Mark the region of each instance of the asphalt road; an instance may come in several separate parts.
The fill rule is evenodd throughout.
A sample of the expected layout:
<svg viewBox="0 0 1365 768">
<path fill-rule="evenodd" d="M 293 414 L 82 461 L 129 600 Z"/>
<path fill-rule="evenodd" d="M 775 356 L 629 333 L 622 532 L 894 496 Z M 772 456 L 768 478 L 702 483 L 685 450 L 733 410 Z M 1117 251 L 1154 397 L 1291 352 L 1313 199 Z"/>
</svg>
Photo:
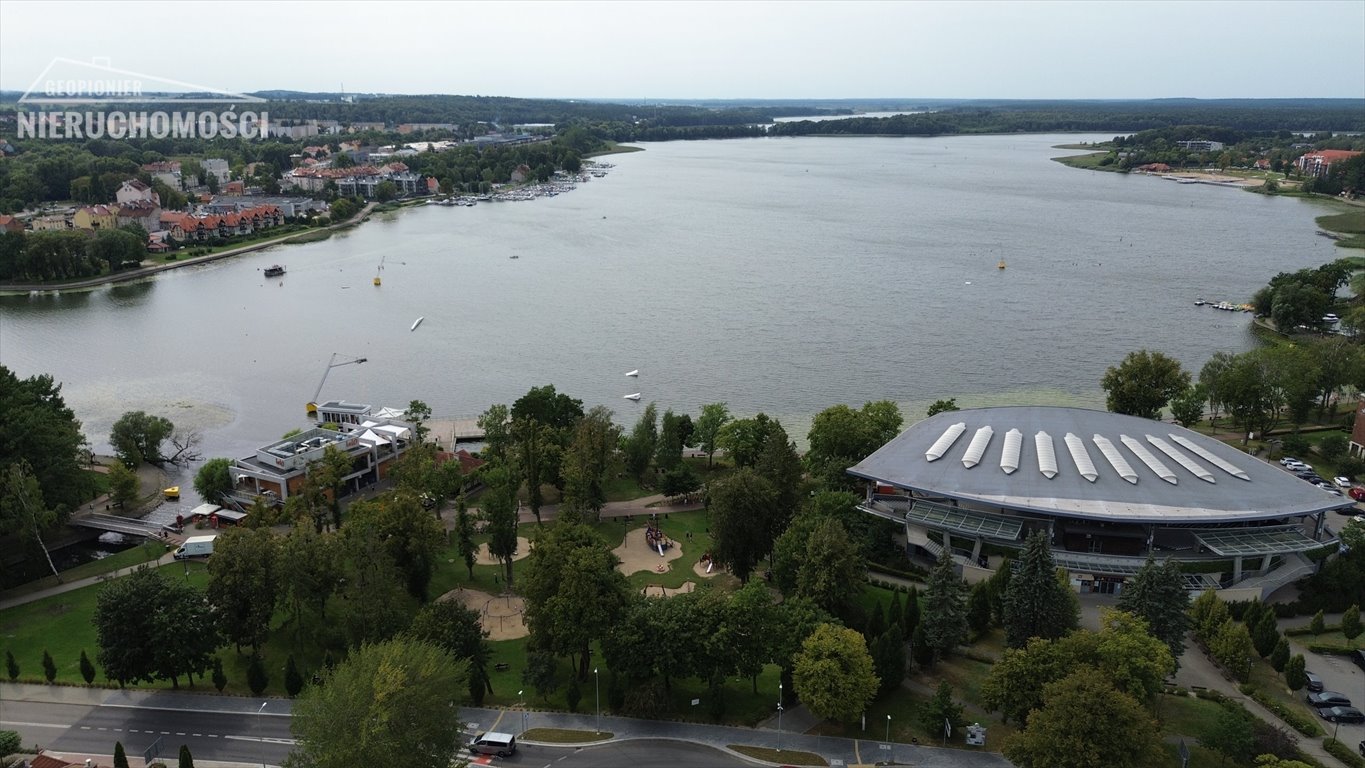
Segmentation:
<svg viewBox="0 0 1365 768">
<path fill-rule="evenodd" d="M 121 741 L 130 756 L 139 755 L 158 738 L 162 739 L 162 755 L 174 758 L 181 744 L 188 745 L 194 757 L 206 760 L 281 763 L 293 747 L 288 715 L 271 715 L 268 710 L 261 715 L 213 711 L 50 703 L 7 700 L 0 711 L 0 728 L 18 731 L 25 745 L 37 744 L 54 750 L 74 753 L 111 754 L 116 741 Z"/>
<path fill-rule="evenodd" d="M 516 754 L 507 759 L 494 758 L 491 765 L 524 768 L 542 768 L 547 765 L 556 768 L 651 768 L 655 766 L 675 768 L 705 768 L 730 766 L 752 768 L 752 764 L 711 747 L 670 740 L 634 740 L 584 748 L 521 746 Z"/>
</svg>

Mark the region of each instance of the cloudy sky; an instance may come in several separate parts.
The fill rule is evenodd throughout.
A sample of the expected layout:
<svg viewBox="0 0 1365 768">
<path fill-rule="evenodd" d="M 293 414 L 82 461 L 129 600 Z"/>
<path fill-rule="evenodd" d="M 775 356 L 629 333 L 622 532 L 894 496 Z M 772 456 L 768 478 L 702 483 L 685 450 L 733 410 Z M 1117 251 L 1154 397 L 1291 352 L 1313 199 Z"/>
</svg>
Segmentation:
<svg viewBox="0 0 1365 768">
<path fill-rule="evenodd" d="M 83 61 L 103 58 L 116 68 L 239 92 L 266 89 L 367 92 L 643 99 L 696 98 L 1198 98 L 1365 97 L 1365 1 L 1343 1 L 1012 2 L 491 2 L 71 2 L 0 0 L 0 88 L 25 91 L 56 56 Z"/>
</svg>

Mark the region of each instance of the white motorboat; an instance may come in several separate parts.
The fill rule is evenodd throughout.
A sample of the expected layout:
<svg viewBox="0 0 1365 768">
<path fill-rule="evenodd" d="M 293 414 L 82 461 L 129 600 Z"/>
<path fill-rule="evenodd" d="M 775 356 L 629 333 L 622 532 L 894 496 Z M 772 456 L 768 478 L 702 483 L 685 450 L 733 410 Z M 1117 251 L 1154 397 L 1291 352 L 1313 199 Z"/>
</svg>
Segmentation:
<svg viewBox="0 0 1365 768">
<path fill-rule="evenodd" d="M 639 371 L 636 369 L 625 373 L 625 376 L 630 377 L 638 377 Z"/>
<path fill-rule="evenodd" d="M 410 331 L 415 331 L 418 326 L 424 321 L 424 317 L 420 317 L 411 325 Z"/>
<path fill-rule="evenodd" d="M 634 393 L 623 396 L 625 400 L 626 399 L 634 401 L 639 401 L 641 398 L 641 393 Z"/>
</svg>

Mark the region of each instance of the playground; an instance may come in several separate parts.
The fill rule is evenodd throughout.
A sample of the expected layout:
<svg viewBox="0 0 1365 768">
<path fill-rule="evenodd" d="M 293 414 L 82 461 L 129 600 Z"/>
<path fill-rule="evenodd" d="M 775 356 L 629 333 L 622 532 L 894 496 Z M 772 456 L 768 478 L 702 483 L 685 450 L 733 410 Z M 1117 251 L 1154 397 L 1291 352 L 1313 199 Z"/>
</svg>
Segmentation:
<svg viewBox="0 0 1365 768">
<path fill-rule="evenodd" d="M 680 594 L 693 592 L 697 586 L 695 582 L 689 580 L 684 582 L 679 588 L 669 588 L 662 585 L 654 584 L 647 585 L 641 592 L 646 597 L 671 597 Z"/>
<path fill-rule="evenodd" d="M 709 579 L 728 572 L 725 568 L 715 565 L 712 560 L 710 553 L 703 553 L 701 558 L 693 565 L 693 572 L 700 577 Z"/>
<path fill-rule="evenodd" d="M 480 565 L 500 565 L 501 561 L 497 558 L 491 555 L 488 543 L 480 544 L 476 556 L 476 563 Z M 515 553 L 512 558 L 513 561 L 521 560 L 528 556 L 530 551 L 530 543 L 527 538 L 518 536 L 517 541 L 517 548 Z"/>
<path fill-rule="evenodd" d="M 528 636 L 529 632 L 524 621 L 525 602 L 522 597 L 515 595 L 494 595 L 483 591 L 466 588 L 458 588 L 442 595 L 438 600 L 455 600 L 479 614 L 482 627 L 488 632 L 488 639 L 493 641 L 518 639 Z"/>
<path fill-rule="evenodd" d="M 656 519 L 651 519 L 645 527 L 633 529 L 626 533 L 622 545 L 613 551 L 620 561 L 619 570 L 627 576 L 643 571 L 659 574 L 667 573 L 671 568 L 671 562 L 683 557 L 683 551 L 680 543 L 672 539 L 661 530 Z"/>
</svg>

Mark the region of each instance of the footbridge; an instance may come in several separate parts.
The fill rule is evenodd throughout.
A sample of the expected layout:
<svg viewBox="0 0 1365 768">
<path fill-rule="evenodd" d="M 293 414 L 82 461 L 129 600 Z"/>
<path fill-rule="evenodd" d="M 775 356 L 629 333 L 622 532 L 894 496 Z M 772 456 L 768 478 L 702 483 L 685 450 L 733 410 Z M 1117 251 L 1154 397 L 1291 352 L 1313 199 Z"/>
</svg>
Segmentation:
<svg viewBox="0 0 1365 768">
<path fill-rule="evenodd" d="M 154 538 L 158 537 L 165 528 L 160 524 L 137 519 L 99 514 L 90 514 L 72 518 L 68 521 L 69 525 L 135 536 Z"/>
</svg>

